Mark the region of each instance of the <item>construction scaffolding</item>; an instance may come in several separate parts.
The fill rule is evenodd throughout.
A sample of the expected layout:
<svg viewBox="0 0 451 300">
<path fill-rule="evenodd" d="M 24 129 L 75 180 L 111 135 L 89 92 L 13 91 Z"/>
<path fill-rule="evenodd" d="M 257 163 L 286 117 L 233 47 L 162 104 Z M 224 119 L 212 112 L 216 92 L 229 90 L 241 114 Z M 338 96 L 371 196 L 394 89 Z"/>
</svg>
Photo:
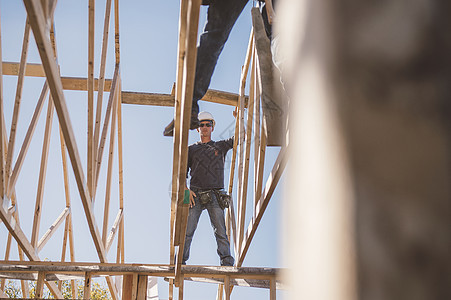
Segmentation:
<svg viewBox="0 0 451 300">
<path fill-rule="evenodd" d="M 148 276 L 165 277 L 169 282 L 169 299 L 173 298 L 174 286 L 179 289 L 178 299 L 183 299 L 183 285 L 185 280 L 218 283 L 218 299 L 230 299 L 233 286 L 255 286 L 269 289 L 270 299 L 276 299 L 276 289 L 281 287 L 279 270 L 271 268 L 246 268 L 242 265 L 259 224 L 287 163 L 288 142 L 285 116 L 282 101 L 273 87 L 271 55 L 259 8 L 252 8 L 253 29 L 250 37 L 246 58 L 242 68 L 238 95 L 210 89 L 202 100 L 237 107 L 238 113 L 235 126 L 235 137 L 228 189 L 231 195 L 236 189 L 236 196 L 226 212 L 227 231 L 234 246 L 236 262 L 234 267 L 181 266 L 189 204 L 184 203 L 189 125 L 191 112 L 200 6 L 202 0 L 180 0 L 180 9 L 176 86 L 171 94 L 161 94 L 123 91 L 121 85 L 121 68 L 119 34 L 119 0 L 106 0 L 99 75 L 94 77 L 94 16 L 95 0 L 89 0 L 88 78 L 61 77 L 58 63 L 53 16 L 57 4 L 57 0 L 23 0 L 27 15 L 20 62 L 7 62 L 0 58 L 0 141 L 1 164 L 0 203 L 0 218 L 8 233 L 5 258 L 0 267 L 1 278 L 21 279 L 23 295 L 28 295 L 26 280 L 38 280 L 36 297 L 41 298 L 44 283 L 56 298 L 62 298 L 62 293 L 55 280 L 72 280 L 72 297 L 76 298 L 75 278 L 85 278 L 84 294 L 89 296 L 91 277 L 104 276 L 113 299 L 146 299 Z M 174 106 L 174 140 L 170 226 L 169 265 L 130 265 L 125 262 L 125 235 L 124 220 L 127 215 L 127 207 L 123 189 L 124 167 L 122 157 L 122 104 L 161 106 Z M 46 99 L 48 104 L 39 173 L 39 179 L 31 237 L 21 229 L 15 186 Z M 47 231 L 40 237 L 40 223 L 45 214 L 43 208 L 43 197 L 53 116 L 55 109 L 58 117 L 65 196 L 65 205 L 60 214 Z M 90 233 L 98 256 L 99 264 L 90 264 L 76 261 L 74 254 L 76 250 L 73 240 L 73 222 L 81 222 L 72 218 L 68 175 L 74 176 Z M 25 76 L 46 78 L 22 145 L 14 162 L 14 152 L 23 85 Z M 70 119 L 65 90 L 87 91 L 87 166 L 83 167 L 75 137 L 76 127 Z M 5 116 L 1 86 L 4 76 L 17 76 L 17 89 L 11 127 L 6 127 Z M 57 262 L 43 262 L 39 253 L 63 222 L 65 226 L 61 260 Z M 108 154 L 105 196 L 103 215 L 96 216 L 93 207 L 99 187 L 99 179 L 105 150 Z M 118 160 L 119 207 L 113 225 L 109 227 L 113 165 L 115 156 Z M 111 14 L 114 21 L 114 48 L 115 58 L 113 79 L 105 78 Z M 33 33 L 41 60 L 40 64 L 26 63 L 30 33 Z M 265 166 L 265 151 L 268 146 L 280 147 L 280 152 L 273 166 Z M 9 261 L 12 237 L 17 242 L 20 261 Z M 109 263 L 107 257 L 116 238 L 117 242 L 115 263 Z M 254 183 L 248 180 L 252 168 L 250 156 L 254 157 Z M 102 113 L 104 93 L 109 93 L 106 111 Z M 269 167 L 271 172 L 265 184 L 263 180 L 263 171 Z M 0 282 L 0 297 L 4 297 L 5 279 Z M 253 212 L 246 211 L 248 200 L 253 201 Z M 247 199 L 250 188 L 254 191 L 252 199 Z M 66 262 L 67 248 L 70 254 L 70 262 Z M 68 165 L 66 153 L 68 154 L 73 175 Z M 249 85 L 249 96 L 245 95 L 245 87 Z M 252 214 L 250 222 L 246 225 L 246 218 Z M 239 180 L 234 190 L 235 175 Z M 97 226 L 100 217 L 102 227 Z"/>
</svg>

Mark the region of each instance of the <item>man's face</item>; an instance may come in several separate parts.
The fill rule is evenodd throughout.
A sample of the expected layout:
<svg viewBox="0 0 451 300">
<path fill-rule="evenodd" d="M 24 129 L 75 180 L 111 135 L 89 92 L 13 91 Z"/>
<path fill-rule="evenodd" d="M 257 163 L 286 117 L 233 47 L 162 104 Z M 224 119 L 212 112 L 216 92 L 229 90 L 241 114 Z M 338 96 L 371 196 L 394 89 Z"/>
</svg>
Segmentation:
<svg viewBox="0 0 451 300">
<path fill-rule="evenodd" d="M 211 134 L 214 129 L 213 125 L 211 121 L 201 121 L 199 125 L 199 128 L 197 129 L 201 136 L 208 137 L 206 136 L 211 136 Z"/>
</svg>

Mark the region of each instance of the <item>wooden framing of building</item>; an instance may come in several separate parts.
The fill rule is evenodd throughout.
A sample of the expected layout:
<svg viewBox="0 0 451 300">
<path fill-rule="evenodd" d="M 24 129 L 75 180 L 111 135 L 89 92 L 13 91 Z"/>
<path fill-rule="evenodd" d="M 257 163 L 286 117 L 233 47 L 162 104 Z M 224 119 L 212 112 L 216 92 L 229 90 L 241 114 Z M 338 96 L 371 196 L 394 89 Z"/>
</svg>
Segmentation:
<svg viewBox="0 0 451 300">
<path fill-rule="evenodd" d="M 5 62 L 0 58 L 0 150 L 1 156 L 0 181 L 0 219 L 8 231 L 5 258 L 0 267 L 0 271 L 7 278 L 22 279 L 22 293 L 28 294 L 26 280 L 37 280 L 37 297 L 42 296 L 42 288 L 45 283 L 56 298 L 62 298 L 61 292 L 53 280 L 64 278 L 60 274 L 76 274 L 85 278 L 85 294 L 90 292 L 91 277 L 104 275 L 113 299 L 144 299 L 148 275 L 166 277 L 169 282 L 169 299 L 173 298 L 174 286 L 179 289 L 179 299 L 183 299 L 183 284 L 185 280 L 219 283 L 217 299 L 230 299 L 233 286 L 240 286 L 240 280 L 255 280 L 245 285 L 264 287 L 270 289 L 270 299 L 276 299 L 276 285 L 278 270 L 272 269 L 241 267 L 256 230 L 286 165 L 288 144 L 275 137 L 284 136 L 275 130 L 277 121 L 282 119 L 268 110 L 268 101 L 273 101 L 272 81 L 268 81 L 266 74 L 271 67 L 267 45 L 261 46 L 261 40 L 266 38 L 258 21 L 258 9 L 253 8 L 254 25 L 242 71 L 238 95 L 210 89 L 202 100 L 237 107 L 234 148 L 228 190 L 232 195 L 235 172 L 238 176 L 236 203 L 236 211 L 233 202 L 226 214 L 227 228 L 235 249 L 236 267 L 184 267 L 178 258 L 182 257 L 189 204 L 184 203 L 188 136 L 194 79 L 200 0 L 181 0 L 176 83 L 172 94 L 162 94 L 122 91 L 121 84 L 118 0 L 106 0 L 99 77 L 94 78 L 94 0 L 89 0 L 88 39 L 88 78 L 62 77 L 59 70 L 53 23 L 53 13 L 57 4 L 57 0 L 24 0 L 27 16 L 20 62 Z M 174 106 L 175 127 L 170 226 L 170 263 L 163 266 L 133 266 L 125 264 L 124 221 L 127 209 L 124 205 L 122 147 L 122 104 L 164 106 Z M 21 230 L 15 187 L 35 129 L 47 98 L 47 112 L 32 233 L 30 238 Z M 55 110 L 58 118 L 66 205 L 48 230 L 40 237 L 43 198 L 53 114 Z M 69 186 L 70 165 L 75 179 L 89 229 L 100 264 L 85 264 L 74 261 L 73 222 Z M 15 162 L 13 158 L 24 76 L 45 77 L 45 81 L 21 148 Z M 87 91 L 87 171 L 84 175 L 79 149 L 75 140 L 75 128 L 70 120 L 64 90 Z M 61 261 L 57 263 L 40 262 L 39 253 L 55 232 L 64 222 L 64 233 Z M 4 76 L 17 76 L 17 88 L 11 127 L 7 129 L 4 119 L 2 84 Z M 102 216 L 95 216 L 93 206 L 98 186 L 104 151 L 108 151 L 105 203 Z M 116 154 L 119 162 L 119 208 L 112 226 L 109 220 L 113 158 Z M 109 26 L 113 8 L 115 65 L 113 79 L 105 78 L 106 59 L 108 48 Z M 267 182 L 263 185 L 263 173 L 265 165 L 265 152 L 268 145 L 282 146 Z M 26 63 L 30 30 L 34 35 L 41 60 L 40 64 Z M 254 188 L 252 220 L 246 225 L 248 188 Z M 17 242 L 20 261 L 9 261 L 12 237 Z M 107 255 L 117 237 L 116 264 L 108 264 Z M 124 275 L 122 296 L 112 275 Z M 254 185 L 248 180 L 251 169 L 251 149 L 254 149 Z M 102 105 L 104 92 L 109 92 L 106 109 L 102 120 Z M 76 298 L 74 277 L 69 277 L 72 281 L 72 296 Z M 251 89 L 248 97 L 244 93 L 247 83 Z M 70 254 L 70 262 L 66 262 L 67 247 Z M 98 226 L 97 218 L 102 218 L 102 228 Z M 5 280 L 1 280 L 0 293 L 4 288 Z M 71 162 L 68 167 L 66 151 Z"/>
</svg>

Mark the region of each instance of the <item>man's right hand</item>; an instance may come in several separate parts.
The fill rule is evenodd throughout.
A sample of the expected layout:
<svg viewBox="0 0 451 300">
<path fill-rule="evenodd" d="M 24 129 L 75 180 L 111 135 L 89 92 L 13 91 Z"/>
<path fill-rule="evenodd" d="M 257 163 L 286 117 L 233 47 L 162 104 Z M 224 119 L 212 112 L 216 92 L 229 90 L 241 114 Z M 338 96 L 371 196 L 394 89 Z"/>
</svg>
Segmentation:
<svg viewBox="0 0 451 300">
<path fill-rule="evenodd" d="M 190 197 L 189 195 L 190 200 L 190 204 L 189 206 L 190 208 L 195 206 L 195 204 L 194 197 L 198 196 L 191 190 L 189 190 L 190 192 Z"/>
</svg>

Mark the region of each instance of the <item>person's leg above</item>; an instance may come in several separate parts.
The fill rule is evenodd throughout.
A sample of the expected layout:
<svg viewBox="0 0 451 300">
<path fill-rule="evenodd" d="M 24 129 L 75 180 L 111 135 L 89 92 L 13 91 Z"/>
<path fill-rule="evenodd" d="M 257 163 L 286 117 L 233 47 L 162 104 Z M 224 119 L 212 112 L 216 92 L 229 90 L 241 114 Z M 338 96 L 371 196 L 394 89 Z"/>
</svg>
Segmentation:
<svg viewBox="0 0 451 300">
<path fill-rule="evenodd" d="M 198 127 L 198 122 L 197 115 L 199 111 L 198 101 L 205 95 L 210 84 L 213 73 L 219 56 L 237 19 L 244 8 L 248 0 L 216 0 L 208 6 L 207 20 L 197 48 L 197 53 L 196 68 L 192 104 L 191 124 L 190 129 L 194 129 Z M 164 136 L 173 136 L 174 123 L 172 121 L 164 130 Z"/>
</svg>

